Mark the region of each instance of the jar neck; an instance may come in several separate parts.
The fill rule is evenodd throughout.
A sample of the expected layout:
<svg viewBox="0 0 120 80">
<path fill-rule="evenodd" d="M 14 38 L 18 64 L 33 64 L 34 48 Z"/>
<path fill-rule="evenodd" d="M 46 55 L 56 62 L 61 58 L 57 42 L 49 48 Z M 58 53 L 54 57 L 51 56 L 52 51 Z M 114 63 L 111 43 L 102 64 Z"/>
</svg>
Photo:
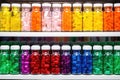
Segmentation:
<svg viewBox="0 0 120 80">
<path fill-rule="evenodd" d="M 40 7 L 32 7 L 32 11 L 40 11 Z"/>
<path fill-rule="evenodd" d="M 74 7 L 73 10 L 76 11 L 81 11 L 81 7 Z"/>
<path fill-rule="evenodd" d="M 21 11 L 24 11 L 29 12 L 30 10 L 30 8 L 25 7 L 21 9 L 23 10 Z"/>
<path fill-rule="evenodd" d="M 12 9 L 13 13 L 15 11 L 19 12 L 20 10 L 20 8 L 18 7 L 12 7 Z"/>
<path fill-rule="evenodd" d="M 87 12 L 88 11 L 92 11 L 92 7 L 84 7 L 84 11 Z"/>
<path fill-rule="evenodd" d="M 2 11 L 9 11 L 10 8 L 8 7 L 2 7 Z"/>
<path fill-rule="evenodd" d="M 102 7 L 94 7 L 94 11 L 97 12 L 102 12 Z"/>
<path fill-rule="evenodd" d="M 104 11 L 109 12 L 113 11 L 112 8 L 113 7 L 106 7 L 105 6 Z"/>
<path fill-rule="evenodd" d="M 43 11 L 50 11 L 51 8 L 49 7 L 43 7 Z"/>
<path fill-rule="evenodd" d="M 53 7 L 53 11 L 60 11 L 62 9 L 59 7 Z"/>
<path fill-rule="evenodd" d="M 116 11 L 120 12 L 120 5 L 119 7 L 115 7 L 115 11 Z"/>
<path fill-rule="evenodd" d="M 63 11 L 71 11 L 71 7 L 63 7 Z"/>
</svg>

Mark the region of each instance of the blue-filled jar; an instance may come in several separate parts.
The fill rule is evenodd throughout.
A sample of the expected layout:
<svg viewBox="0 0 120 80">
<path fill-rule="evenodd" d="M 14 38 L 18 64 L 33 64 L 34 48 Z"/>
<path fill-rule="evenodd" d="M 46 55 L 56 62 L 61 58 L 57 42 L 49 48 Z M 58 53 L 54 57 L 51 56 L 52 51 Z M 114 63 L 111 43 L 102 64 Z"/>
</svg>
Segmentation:
<svg viewBox="0 0 120 80">
<path fill-rule="evenodd" d="M 73 45 L 72 48 L 72 62 L 71 60 L 72 66 L 72 71 L 71 69 L 72 74 L 81 74 L 81 54 L 80 49 L 81 51 L 81 46 L 79 45 Z"/>
<path fill-rule="evenodd" d="M 82 74 L 92 74 L 92 56 L 91 49 L 92 51 L 92 46 L 88 45 L 83 45 L 83 49 L 82 60 Z"/>
</svg>

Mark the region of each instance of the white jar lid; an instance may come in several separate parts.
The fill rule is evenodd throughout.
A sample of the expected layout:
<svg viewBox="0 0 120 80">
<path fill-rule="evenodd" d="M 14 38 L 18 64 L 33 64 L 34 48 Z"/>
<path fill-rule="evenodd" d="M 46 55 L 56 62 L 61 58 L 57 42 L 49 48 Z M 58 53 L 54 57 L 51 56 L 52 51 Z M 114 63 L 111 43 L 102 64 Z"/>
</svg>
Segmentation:
<svg viewBox="0 0 120 80">
<path fill-rule="evenodd" d="M 32 7 L 33 6 L 41 7 L 41 4 L 39 3 L 32 3 Z"/>
<path fill-rule="evenodd" d="M 63 7 L 67 7 L 67 6 L 71 7 L 71 4 L 69 3 L 63 3 Z"/>
<path fill-rule="evenodd" d="M 22 45 L 21 48 L 21 50 L 30 50 L 30 46 L 28 45 Z"/>
<path fill-rule="evenodd" d="M 8 50 L 9 49 L 9 45 L 1 45 L 1 50 Z"/>
<path fill-rule="evenodd" d="M 25 3 L 24 4 L 23 2 L 22 7 L 31 7 L 31 4 Z"/>
<path fill-rule="evenodd" d="M 41 49 L 44 50 L 50 50 L 50 45 L 42 45 Z"/>
<path fill-rule="evenodd" d="M 114 45 L 114 50 L 120 50 L 120 45 Z"/>
<path fill-rule="evenodd" d="M 16 7 L 20 7 L 20 4 L 18 3 L 12 3 L 12 8 L 13 6 Z"/>
<path fill-rule="evenodd" d="M 32 45 L 31 48 L 31 50 L 40 50 L 40 45 Z"/>
<path fill-rule="evenodd" d="M 116 7 L 120 6 L 120 3 L 115 3 L 114 6 Z"/>
<path fill-rule="evenodd" d="M 104 45 L 103 48 L 105 50 L 112 50 L 114 48 L 110 45 Z"/>
<path fill-rule="evenodd" d="M 106 3 L 105 2 L 104 7 L 108 7 L 111 6 L 112 8 L 113 4 L 111 3 Z"/>
<path fill-rule="evenodd" d="M 81 7 L 83 5 L 80 3 L 75 3 L 74 2 L 73 7 Z"/>
<path fill-rule="evenodd" d="M 10 7 L 10 4 L 8 3 L 3 3 L 2 2 L 1 7 Z"/>
<path fill-rule="evenodd" d="M 100 45 L 94 45 L 93 48 L 93 50 L 102 50 L 102 46 Z"/>
<path fill-rule="evenodd" d="M 92 50 L 92 46 L 88 45 L 83 45 L 83 50 Z"/>
<path fill-rule="evenodd" d="M 53 7 L 61 7 L 61 4 L 57 3 L 53 3 L 52 6 Z"/>
<path fill-rule="evenodd" d="M 83 6 L 86 7 L 92 7 L 92 3 L 84 3 Z"/>
<path fill-rule="evenodd" d="M 72 50 L 81 50 L 81 46 L 79 45 L 73 45 L 72 48 Z"/>
<path fill-rule="evenodd" d="M 60 46 L 58 45 L 52 45 L 52 50 L 60 50 Z"/>
<path fill-rule="evenodd" d="M 19 50 L 20 48 L 20 46 L 18 45 L 12 45 L 11 48 L 11 50 Z"/>
<path fill-rule="evenodd" d="M 71 49 L 70 45 L 62 45 L 62 50 L 71 50 Z"/>
<path fill-rule="evenodd" d="M 42 3 L 42 6 L 45 7 L 51 7 L 51 3 Z"/>
<path fill-rule="evenodd" d="M 95 2 L 94 7 L 102 7 L 102 3 L 96 3 Z"/>
</svg>

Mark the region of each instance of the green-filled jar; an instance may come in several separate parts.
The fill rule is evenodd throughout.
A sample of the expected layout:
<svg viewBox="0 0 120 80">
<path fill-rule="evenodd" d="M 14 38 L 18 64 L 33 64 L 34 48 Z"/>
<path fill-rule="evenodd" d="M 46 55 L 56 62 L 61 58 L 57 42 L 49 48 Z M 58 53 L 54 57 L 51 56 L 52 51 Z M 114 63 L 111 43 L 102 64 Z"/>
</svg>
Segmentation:
<svg viewBox="0 0 120 80">
<path fill-rule="evenodd" d="M 113 48 L 111 45 L 105 45 L 103 46 L 104 52 L 104 57 L 103 55 L 104 59 L 104 68 L 103 71 L 104 69 L 104 74 L 108 75 L 113 74 L 113 50 L 112 52 Z"/>
<path fill-rule="evenodd" d="M 1 49 L 0 58 L 0 74 L 9 74 L 10 63 L 9 58 L 9 46 L 7 45 L 1 45 Z"/>
<path fill-rule="evenodd" d="M 114 48 L 114 74 L 119 75 L 120 75 L 120 45 L 115 45 Z"/>
<path fill-rule="evenodd" d="M 102 46 L 100 45 L 94 45 L 93 48 L 93 74 L 103 74 L 103 59 Z"/>
<path fill-rule="evenodd" d="M 20 70 L 20 60 L 19 62 L 20 57 L 19 53 L 20 49 L 20 46 L 18 45 L 12 45 L 11 48 L 10 61 L 10 74 L 19 74 Z"/>
</svg>

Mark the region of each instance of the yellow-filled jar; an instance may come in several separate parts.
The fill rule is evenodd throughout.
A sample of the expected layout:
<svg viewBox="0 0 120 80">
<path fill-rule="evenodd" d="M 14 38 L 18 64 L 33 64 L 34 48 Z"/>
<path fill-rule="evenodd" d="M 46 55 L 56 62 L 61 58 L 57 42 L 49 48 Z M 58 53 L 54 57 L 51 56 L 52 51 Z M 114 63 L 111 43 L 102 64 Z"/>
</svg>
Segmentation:
<svg viewBox="0 0 120 80">
<path fill-rule="evenodd" d="M 83 31 L 93 31 L 93 16 L 92 7 L 92 3 L 84 3 L 83 6 L 84 11 L 83 12 Z"/>
<path fill-rule="evenodd" d="M 82 31 L 82 11 L 81 10 L 82 4 L 78 3 L 74 3 L 73 6 L 73 17 L 72 22 L 73 26 L 72 24 L 73 28 L 72 26 L 72 31 Z"/>
<path fill-rule="evenodd" d="M 102 8 L 102 4 L 98 3 L 94 4 L 94 12 L 93 19 L 94 17 L 93 22 L 93 31 L 103 31 L 103 15 Z"/>
<path fill-rule="evenodd" d="M 0 30 L 1 32 L 6 31 L 10 31 L 10 4 L 6 3 L 2 3 L 1 6 L 0 19 Z"/>
<path fill-rule="evenodd" d="M 11 19 L 11 31 L 21 31 L 21 17 L 20 14 L 21 16 L 20 9 L 20 4 L 16 3 L 13 3 L 12 6 Z"/>
</svg>

